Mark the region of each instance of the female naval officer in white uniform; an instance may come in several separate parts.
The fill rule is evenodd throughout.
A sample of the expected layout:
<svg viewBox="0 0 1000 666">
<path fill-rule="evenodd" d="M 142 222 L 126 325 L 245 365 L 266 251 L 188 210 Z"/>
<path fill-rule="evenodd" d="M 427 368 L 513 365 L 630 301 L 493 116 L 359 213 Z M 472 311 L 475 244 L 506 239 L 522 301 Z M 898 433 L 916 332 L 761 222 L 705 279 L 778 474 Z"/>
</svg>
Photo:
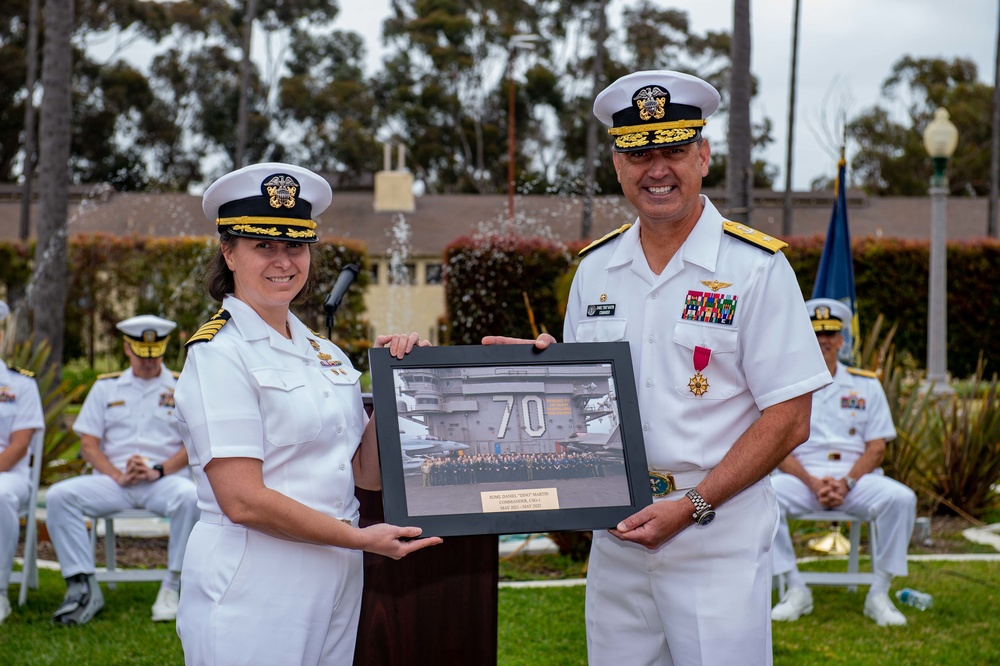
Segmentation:
<svg viewBox="0 0 1000 666">
<path fill-rule="evenodd" d="M 419 528 L 379 524 L 360 530 L 354 488 L 379 489 L 380 481 L 374 424 L 364 412 L 358 381 L 360 374 L 341 350 L 303 325 L 289 310 L 289 304 L 305 286 L 310 266 L 309 243 L 316 241 L 314 218 L 330 204 L 332 192 L 326 180 L 305 169 L 283 163 L 253 165 L 223 176 L 205 191 L 202 208 L 221 233 L 221 247 L 206 275 L 209 294 L 222 301 L 222 309 L 189 340 L 188 357 L 175 393 L 178 417 L 196 479 L 202 516 L 191 535 L 184 563 L 177 627 L 188 664 L 350 664 L 353 660 L 361 602 L 364 550 L 396 558 L 442 541 L 438 538 L 402 541 L 419 535 Z M 375 346 L 387 346 L 400 358 L 420 342 L 414 334 L 379 337 Z"/>
</svg>

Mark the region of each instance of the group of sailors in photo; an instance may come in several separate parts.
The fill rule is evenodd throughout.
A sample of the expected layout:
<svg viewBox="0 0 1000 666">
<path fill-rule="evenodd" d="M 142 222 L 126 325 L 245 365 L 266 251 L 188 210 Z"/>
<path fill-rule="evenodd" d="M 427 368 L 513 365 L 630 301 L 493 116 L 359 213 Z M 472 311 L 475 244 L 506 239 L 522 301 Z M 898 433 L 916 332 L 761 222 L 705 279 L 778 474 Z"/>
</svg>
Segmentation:
<svg viewBox="0 0 1000 666">
<path fill-rule="evenodd" d="M 421 466 L 423 486 L 436 486 L 504 482 L 601 477 L 614 472 L 615 462 L 589 452 L 560 452 L 556 453 L 520 453 L 464 455 L 446 458 L 425 459 Z"/>
</svg>

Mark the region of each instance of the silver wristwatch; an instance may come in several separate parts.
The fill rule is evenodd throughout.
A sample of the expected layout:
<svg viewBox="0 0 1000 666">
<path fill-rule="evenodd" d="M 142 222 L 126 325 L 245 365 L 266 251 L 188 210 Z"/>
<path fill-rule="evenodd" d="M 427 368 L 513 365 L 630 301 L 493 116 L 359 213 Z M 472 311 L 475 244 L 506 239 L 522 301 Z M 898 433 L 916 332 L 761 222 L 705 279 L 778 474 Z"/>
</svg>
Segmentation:
<svg viewBox="0 0 1000 666">
<path fill-rule="evenodd" d="M 716 513 L 710 504 L 704 500 L 700 494 L 695 489 L 691 489 L 685 494 L 693 503 L 695 510 L 692 516 L 696 524 L 700 526 L 707 526 L 715 519 Z"/>
<path fill-rule="evenodd" d="M 848 491 L 849 492 L 854 489 L 856 484 L 856 480 L 850 476 L 845 476 L 843 480 L 844 480 Z"/>
</svg>

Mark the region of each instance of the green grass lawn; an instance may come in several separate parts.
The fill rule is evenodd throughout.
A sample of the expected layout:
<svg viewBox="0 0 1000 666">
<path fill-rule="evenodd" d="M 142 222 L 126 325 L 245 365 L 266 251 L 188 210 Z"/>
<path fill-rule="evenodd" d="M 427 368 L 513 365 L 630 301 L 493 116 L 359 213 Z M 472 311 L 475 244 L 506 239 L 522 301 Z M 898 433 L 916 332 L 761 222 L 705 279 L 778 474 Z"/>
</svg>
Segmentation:
<svg viewBox="0 0 1000 666">
<path fill-rule="evenodd" d="M 933 594 L 935 606 L 925 612 L 903 607 L 910 625 L 902 628 L 879 628 L 863 616 L 864 589 L 854 594 L 839 588 L 815 588 L 815 612 L 795 623 L 774 625 L 774 653 L 776 666 L 905 664 L 910 665 L 976 666 L 1000 663 L 1000 562 L 916 562 L 910 563 L 910 576 L 895 583 L 893 591 L 906 585 Z M 8 666 L 149 664 L 159 666 L 184 663 L 173 623 L 151 623 L 149 615 L 157 583 L 119 584 L 115 590 L 104 589 L 105 609 L 86 626 L 73 628 L 53 627 L 48 620 L 65 590 L 57 572 L 41 571 L 41 589 L 31 591 L 26 607 L 17 607 L 0 629 L 0 662 Z M 499 596 L 499 666 L 557 666 L 586 664 L 584 621 L 584 586 L 564 588 L 501 589 Z M 802 570 L 829 568 L 843 564 L 824 562 L 804 564 Z M 16 600 L 17 586 L 11 586 L 11 597 Z"/>
</svg>

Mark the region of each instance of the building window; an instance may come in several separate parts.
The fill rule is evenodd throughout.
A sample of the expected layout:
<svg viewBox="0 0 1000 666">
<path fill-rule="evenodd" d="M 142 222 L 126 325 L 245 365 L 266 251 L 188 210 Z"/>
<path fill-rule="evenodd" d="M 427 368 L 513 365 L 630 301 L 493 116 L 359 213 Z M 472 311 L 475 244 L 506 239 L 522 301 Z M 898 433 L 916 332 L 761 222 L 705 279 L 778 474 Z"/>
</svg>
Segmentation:
<svg viewBox="0 0 1000 666">
<path fill-rule="evenodd" d="M 390 263 L 389 268 L 389 278 L 388 283 L 392 285 L 414 285 L 416 280 L 416 265 L 413 263 L 396 264 Z"/>
<path fill-rule="evenodd" d="M 379 284 L 379 273 L 380 263 L 372 263 L 370 266 L 369 272 L 371 279 L 371 284 L 375 285 Z"/>
<path fill-rule="evenodd" d="M 442 284 L 442 265 L 439 263 L 427 263 L 425 267 L 425 284 L 432 285 Z"/>
</svg>

